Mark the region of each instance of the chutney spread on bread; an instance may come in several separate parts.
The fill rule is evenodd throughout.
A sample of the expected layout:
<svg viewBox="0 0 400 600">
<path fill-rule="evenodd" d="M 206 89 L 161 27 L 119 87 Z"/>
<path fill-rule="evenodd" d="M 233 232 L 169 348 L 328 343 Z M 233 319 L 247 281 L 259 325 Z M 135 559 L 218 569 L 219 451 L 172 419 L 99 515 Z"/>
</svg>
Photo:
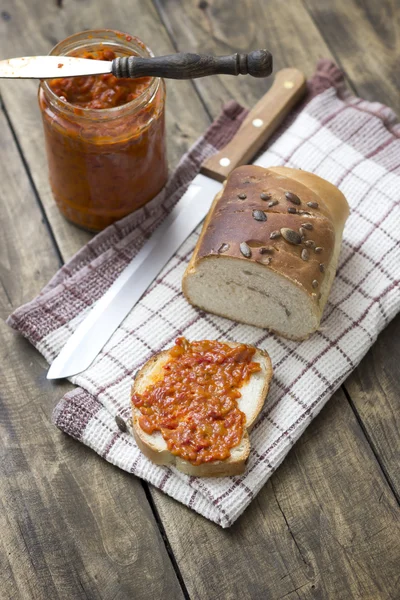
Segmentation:
<svg viewBox="0 0 400 600">
<path fill-rule="evenodd" d="M 222 342 L 206 340 L 189 342 L 183 337 L 176 339 L 176 344 L 169 352 L 170 359 L 164 364 L 161 378 L 141 393 L 132 393 L 132 403 L 142 413 L 138 424 L 148 435 L 160 430 L 170 452 L 196 465 L 229 458 L 232 449 L 240 443 L 246 424 L 246 416 L 239 410 L 237 401 L 241 396 L 240 389 L 250 378 L 252 374 L 261 370 L 260 363 L 252 362 L 256 349 L 245 344 L 238 344 L 233 347 Z"/>
</svg>

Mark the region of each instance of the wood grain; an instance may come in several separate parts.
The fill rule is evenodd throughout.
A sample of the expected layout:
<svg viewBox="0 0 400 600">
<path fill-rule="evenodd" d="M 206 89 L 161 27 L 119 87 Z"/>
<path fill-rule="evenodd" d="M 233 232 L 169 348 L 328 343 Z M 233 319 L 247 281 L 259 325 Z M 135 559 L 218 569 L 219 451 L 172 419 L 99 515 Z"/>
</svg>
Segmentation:
<svg viewBox="0 0 400 600">
<path fill-rule="evenodd" d="M 371 443 L 400 502 L 400 400 L 399 396 L 400 384 L 399 351 L 400 329 L 400 317 L 398 316 L 381 334 L 378 341 L 372 348 L 356 370 L 346 381 L 345 386 L 357 411 L 367 435 Z"/>
<path fill-rule="evenodd" d="M 242 517 L 229 530 L 222 530 L 157 492 L 154 498 L 192 600 L 214 599 L 225 600 L 270 598 L 276 600 L 291 598 L 329 600 L 387 600 L 400 597 L 399 565 L 400 557 L 400 536 L 397 504 L 343 393 L 337 392 L 299 440 L 288 456 Z M 213 569 L 209 566 L 211 554 Z"/>
<path fill-rule="evenodd" d="M 256 77 L 268 77 L 272 71 L 272 57 L 268 50 L 261 49 L 248 53 L 236 53 L 225 56 L 214 56 L 190 52 L 145 58 L 136 56 L 118 57 L 112 61 L 112 73 L 118 77 L 137 77 L 150 76 L 183 80 L 192 79 L 219 74 L 227 74 L 232 76 L 249 75 Z"/>
<path fill-rule="evenodd" d="M 313 73 L 316 61 L 320 58 L 329 56 L 329 50 L 300 0 L 231 0 L 210 0 L 203 2 L 196 0 L 154 0 L 175 45 L 177 51 L 191 50 L 219 54 L 238 51 L 243 52 L 259 47 L 266 47 L 272 52 L 274 63 L 274 72 L 286 67 L 296 67 L 309 76 Z M 238 79 L 221 76 L 199 80 L 194 82 L 209 112 L 214 116 L 218 113 L 221 103 L 234 99 L 248 107 L 252 107 L 272 84 L 272 78 L 261 80 L 250 78 Z"/>
<path fill-rule="evenodd" d="M 58 8 L 56 2 L 37 0 L 2 0 L 2 11 L 8 15 L 7 20 L 0 18 L 0 55 L 6 57 L 26 55 L 47 54 L 57 42 L 78 31 L 106 27 L 134 33 L 150 45 L 155 54 L 167 54 L 175 51 L 168 35 L 161 25 L 156 11 L 150 2 L 131 1 L 125 2 L 102 0 L 70 0 Z M 40 115 L 37 103 L 37 82 L 32 80 L 16 81 L 7 80 L 0 83 L 0 89 L 3 100 L 52 229 L 64 260 L 74 254 L 92 236 L 68 223 L 60 214 L 53 200 L 48 182 L 47 167 Z M 169 81 L 167 85 L 167 123 L 169 164 L 172 168 L 188 148 L 207 127 L 209 120 L 191 82 Z"/>
<path fill-rule="evenodd" d="M 365 0 L 361 2 L 354 0 L 335 0 L 335 2 L 322 2 L 318 0 L 303 0 L 314 22 L 325 39 L 333 55 L 345 71 L 357 93 L 366 100 L 382 102 L 390 106 L 400 115 L 400 74 L 399 70 L 400 40 L 399 34 L 400 26 L 400 4 L 398 0 Z"/>
<path fill-rule="evenodd" d="M 105 599 L 126 598 L 135 593 L 135 598 L 182 598 L 182 593 L 140 481 L 115 469 L 86 448 L 59 432 L 51 423 L 51 413 L 58 399 L 72 387 L 68 384 L 52 385 L 45 378 L 46 362 L 26 341 L 10 330 L 3 321 L 12 309 L 34 297 L 60 265 L 4 115 L 0 110 L 0 136 L 5 160 L 0 160 L 0 317 L 0 531 L 0 560 L 1 582 L 0 595 L 2 599 Z"/>
</svg>

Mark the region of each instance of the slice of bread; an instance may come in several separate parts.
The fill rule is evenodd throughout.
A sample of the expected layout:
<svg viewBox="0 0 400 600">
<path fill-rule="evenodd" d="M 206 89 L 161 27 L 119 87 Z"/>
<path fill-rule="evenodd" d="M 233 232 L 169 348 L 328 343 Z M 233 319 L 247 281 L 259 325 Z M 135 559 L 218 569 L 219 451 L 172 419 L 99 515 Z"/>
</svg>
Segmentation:
<svg viewBox="0 0 400 600">
<path fill-rule="evenodd" d="M 252 360 L 260 364 L 261 370 L 252 374 L 248 382 L 240 388 L 241 396 L 238 400 L 238 408 L 245 414 L 246 420 L 243 437 L 238 445 L 232 448 L 230 457 L 225 460 L 219 460 L 195 465 L 170 452 L 160 431 L 156 431 L 150 435 L 139 426 L 139 419 L 142 413 L 132 403 L 133 416 L 132 420 L 134 437 L 138 446 L 145 456 L 157 465 L 173 465 L 182 472 L 190 476 L 222 477 L 243 474 L 250 449 L 249 432 L 262 409 L 267 396 L 272 375 L 272 366 L 268 353 L 257 348 Z M 164 365 L 171 359 L 169 350 L 165 350 L 151 358 L 140 370 L 137 374 L 132 389 L 132 393 L 142 393 L 151 385 L 162 378 Z M 239 344 L 229 342 L 223 342 L 233 347 Z"/>
</svg>

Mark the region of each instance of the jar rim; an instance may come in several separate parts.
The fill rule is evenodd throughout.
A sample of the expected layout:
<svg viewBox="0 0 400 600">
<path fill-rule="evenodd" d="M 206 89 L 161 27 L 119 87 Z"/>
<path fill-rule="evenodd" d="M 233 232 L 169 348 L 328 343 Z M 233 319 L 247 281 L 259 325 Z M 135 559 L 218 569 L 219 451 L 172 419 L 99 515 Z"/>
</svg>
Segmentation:
<svg viewBox="0 0 400 600">
<path fill-rule="evenodd" d="M 99 43 L 106 45 L 109 39 L 109 47 L 118 46 L 121 48 L 132 49 L 127 45 L 132 43 L 140 56 L 149 57 L 155 56 L 150 48 L 136 36 L 131 35 L 117 30 L 116 29 L 95 29 L 78 32 L 58 42 L 50 51 L 48 55 L 61 55 L 57 52 L 66 46 L 66 56 L 75 49 L 74 42 L 83 42 L 78 48 L 83 48 L 87 46 L 95 46 Z M 62 109 L 66 111 L 87 119 L 103 119 L 120 117 L 126 111 L 136 110 L 142 108 L 146 103 L 150 102 L 152 97 L 156 94 L 162 78 L 153 77 L 148 85 L 138 97 L 122 105 L 108 108 L 96 109 L 77 106 L 67 101 L 63 101 L 54 92 L 51 88 L 47 80 L 41 80 L 41 86 L 52 102 Z M 107 37 L 110 33 L 115 39 Z"/>
</svg>

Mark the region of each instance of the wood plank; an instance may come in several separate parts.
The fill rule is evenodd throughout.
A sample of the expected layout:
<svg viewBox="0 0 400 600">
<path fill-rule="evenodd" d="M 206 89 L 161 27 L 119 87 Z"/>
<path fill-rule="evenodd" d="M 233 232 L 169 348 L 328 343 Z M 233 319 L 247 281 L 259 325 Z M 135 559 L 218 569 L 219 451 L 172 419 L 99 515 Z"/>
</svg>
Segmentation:
<svg viewBox="0 0 400 600">
<path fill-rule="evenodd" d="M 358 94 L 367 100 L 384 102 L 400 115 L 400 75 L 398 65 L 398 59 L 400 48 L 398 33 L 400 25 L 400 2 L 396 0 L 381 0 L 377 2 L 373 0 L 367 0 L 361 3 L 356 0 L 335 0 L 335 2 L 321 2 L 317 0 L 304 0 L 305 5 L 337 61 L 341 65 Z"/>
<path fill-rule="evenodd" d="M 140 481 L 112 467 L 83 446 L 59 432 L 51 423 L 51 413 L 57 401 L 71 386 L 67 383 L 51 385 L 45 378 L 46 362 L 27 342 L 8 328 L 3 321 L 13 308 L 34 297 L 58 267 L 58 261 L 36 200 L 3 113 L 0 110 L 0 135 L 4 160 L 0 160 L 0 317 L 0 405 L 0 539 L 1 599 L 108 599 L 133 597 L 138 598 L 182 598 L 183 595 Z"/>
<path fill-rule="evenodd" d="M 115 0 L 87 0 L 83 2 L 76 0 L 61 3 L 38 0 L 3 0 L 2 5 L 3 18 L 0 17 L 0 54 L 5 57 L 26 55 L 47 54 L 56 43 L 75 32 L 87 29 L 107 27 L 130 32 L 147 42 L 156 54 L 167 54 L 174 51 L 172 44 L 151 2 L 132 1 L 128 3 Z M 60 214 L 53 200 L 49 186 L 40 113 L 37 104 L 37 82 L 28 80 L 22 81 L 1 81 L 0 90 L 5 106 L 15 131 L 64 260 L 76 252 L 91 236 L 68 223 Z M 167 85 L 167 122 L 169 163 L 172 168 L 188 148 L 207 127 L 209 120 L 191 83 L 184 81 L 169 81 Z"/>
<path fill-rule="evenodd" d="M 157 492 L 155 501 L 192 600 L 211 598 L 225 600 L 270 598 L 276 600 L 292 598 L 303 599 L 379 600 L 399 598 L 400 531 L 398 506 L 343 393 L 339 390 L 309 427 L 250 507 L 230 529 L 222 530 Z M 211 552 L 213 568 L 209 566 Z"/>
<path fill-rule="evenodd" d="M 400 384 L 400 369 L 399 365 L 400 345 L 400 317 L 398 316 L 382 333 L 378 340 L 352 375 L 346 380 L 345 387 L 348 392 L 362 422 L 368 437 L 381 462 L 387 476 L 399 500 L 400 498 L 400 400 L 399 396 Z"/>
<path fill-rule="evenodd" d="M 267 48 L 273 55 L 275 71 L 285 67 L 296 67 L 304 71 L 307 76 L 312 75 L 317 59 L 330 55 L 329 50 L 300 0 L 287 0 L 283 2 L 276 0 L 265 1 L 245 0 L 235 3 L 234 10 L 230 1 L 169 0 L 153 0 L 179 51 L 192 51 L 216 54 L 230 54 L 237 51 L 245 52 L 259 48 Z M 272 78 L 262 79 L 222 76 L 196 80 L 195 84 L 209 112 L 214 116 L 218 113 L 221 104 L 233 98 L 242 104 L 251 107 L 269 88 L 272 83 Z"/>
<path fill-rule="evenodd" d="M 400 106 L 398 57 L 400 50 L 397 33 L 399 28 L 400 5 L 398 1 L 383 0 L 378 3 L 371 1 L 360 3 L 353 0 L 337 0 L 333 3 L 322 3 L 315 0 L 305 0 L 306 6 L 328 44 L 333 55 L 345 70 L 356 93 L 367 100 L 383 102 L 394 109 L 400 116 Z M 345 383 L 345 388 L 349 393 L 367 434 L 396 493 L 400 499 L 400 448 L 398 443 L 400 426 L 400 396 L 398 392 L 400 380 L 400 367 L 395 358 L 400 352 L 400 325 L 400 316 L 398 316 L 381 335 L 371 351 Z"/>
</svg>

